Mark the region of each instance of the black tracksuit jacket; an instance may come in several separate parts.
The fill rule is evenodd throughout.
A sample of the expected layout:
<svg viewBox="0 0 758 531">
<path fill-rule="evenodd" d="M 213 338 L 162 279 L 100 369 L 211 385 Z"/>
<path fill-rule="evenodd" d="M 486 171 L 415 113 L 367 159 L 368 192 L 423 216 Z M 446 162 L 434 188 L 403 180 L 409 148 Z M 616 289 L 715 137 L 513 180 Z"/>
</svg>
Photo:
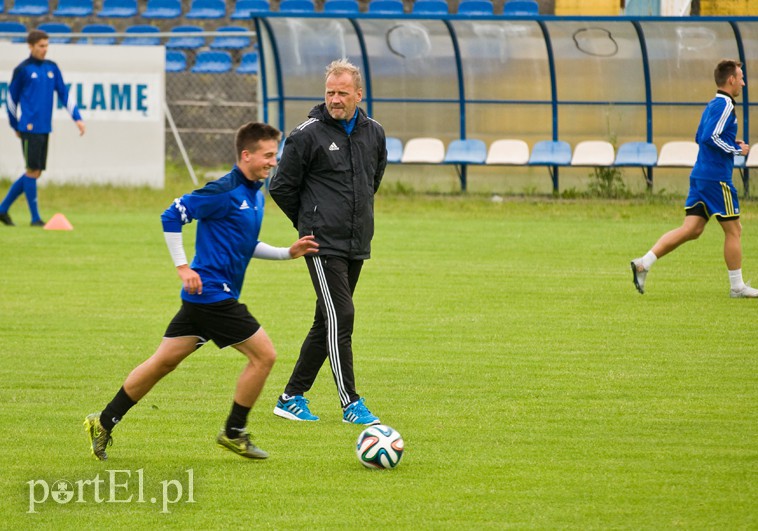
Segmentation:
<svg viewBox="0 0 758 531">
<path fill-rule="evenodd" d="M 281 160 L 271 181 L 269 191 L 271 196 L 296 227 L 300 236 L 313 234 L 319 245 L 319 256 L 338 256 L 353 260 L 362 260 L 370 257 L 370 244 L 374 233 L 373 200 L 382 178 L 387 162 L 385 134 L 381 125 L 369 117 L 358 107 L 358 116 L 351 134 L 347 134 L 342 124 L 330 116 L 323 102 L 311 109 L 308 119 L 294 129 L 286 139 Z"/>
</svg>

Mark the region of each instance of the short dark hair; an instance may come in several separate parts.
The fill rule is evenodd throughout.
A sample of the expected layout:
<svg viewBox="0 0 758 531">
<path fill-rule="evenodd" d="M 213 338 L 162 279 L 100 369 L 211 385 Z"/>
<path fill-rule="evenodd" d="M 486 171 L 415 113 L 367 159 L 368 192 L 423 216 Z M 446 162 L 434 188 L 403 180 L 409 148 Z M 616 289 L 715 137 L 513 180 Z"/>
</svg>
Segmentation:
<svg viewBox="0 0 758 531">
<path fill-rule="evenodd" d="M 719 62 L 714 71 L 714 77 L 717 87 L 721 87 L 726 84 L 730 76 L 736 75 L 736 69 L 742 67 L 742 63 L 734 60 L 724 59 Z"/>
<path fill-rule="evenodd" d="M 240 127 L 236 132 L 235 141 L 236 154 L 238 161 L 241 157 L 242 151 L 247 150 L 253 152 L 257 146 L 258 141 L 273 140 L 279 141 L 281 134 L 279 130 L 267 124 L 258 122 L 249 122 Z"/>
<path fill-rule="evenodd" d="M 42 30 L 36 29 L 30 31 L 27 37 L 27 43 L 33 46 L 38 42 L 42 40 L 48 40 L 49 38 L 48 34 Z"/>
</svg>

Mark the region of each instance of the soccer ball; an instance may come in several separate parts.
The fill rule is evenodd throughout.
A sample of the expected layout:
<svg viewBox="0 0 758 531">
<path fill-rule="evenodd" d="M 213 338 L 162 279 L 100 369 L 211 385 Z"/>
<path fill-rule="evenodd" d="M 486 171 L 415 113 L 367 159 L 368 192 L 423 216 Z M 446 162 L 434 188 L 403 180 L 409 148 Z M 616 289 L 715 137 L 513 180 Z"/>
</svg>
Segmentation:
<svg viewBox="0 0 758 531">
<path fill-rule="evenodd" d="M 359 436 L 357 440 L 356 453 L 359 460 L 365 467 L 370 468 L 388 469 L 395 468 L 398 464 L 403 454 L 404 448 L 404 442 L 402 437 L 399 432 L 388 426 L 384 425 L 374 425 L 364 430 Z"/>
</svg>

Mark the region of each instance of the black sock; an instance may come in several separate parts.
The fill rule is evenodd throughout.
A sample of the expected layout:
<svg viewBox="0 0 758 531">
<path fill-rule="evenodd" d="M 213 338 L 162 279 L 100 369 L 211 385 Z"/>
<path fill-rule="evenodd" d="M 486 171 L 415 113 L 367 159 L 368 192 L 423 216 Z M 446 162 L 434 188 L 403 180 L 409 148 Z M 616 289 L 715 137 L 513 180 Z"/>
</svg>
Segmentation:
<svg viewBox="0 0 758 531">
<path fill-rule="evenodd" d="M 251 409 L 250 407 L 246 407 L 239 404 L 234 401 L 231 411 L 227 419 L 225 430 L 226 436 L 231 439 L 238 438 L 244 431 L 248 415 Z"/>
<path fill-rule="evenodd" d="M 128 395 L 122 386 L 113 399 L 102 412 L 100 418 L 100 422 L 103 428 L 110 432 L 121 419 L 136 403 Z"/>
</svg>

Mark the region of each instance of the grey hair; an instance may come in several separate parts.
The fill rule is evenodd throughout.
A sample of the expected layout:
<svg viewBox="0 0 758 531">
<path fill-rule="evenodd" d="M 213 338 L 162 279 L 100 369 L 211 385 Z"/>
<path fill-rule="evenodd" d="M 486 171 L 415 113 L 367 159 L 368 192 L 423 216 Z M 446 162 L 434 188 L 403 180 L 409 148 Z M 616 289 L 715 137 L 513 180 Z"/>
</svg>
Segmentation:
<svg viewBox="0 0 758 531">
<path fill-rule="evenodd" d="M 353 78 L 354 85 L 356 89 L 362 89 L 362 77 L 359 69 L 345 58 L 342 58 L 331 62 L 326 68 L 325 75 L 325 80 L 334 75 L 340 75 L 344 73 L 349 73 Z"/>
</svg>

